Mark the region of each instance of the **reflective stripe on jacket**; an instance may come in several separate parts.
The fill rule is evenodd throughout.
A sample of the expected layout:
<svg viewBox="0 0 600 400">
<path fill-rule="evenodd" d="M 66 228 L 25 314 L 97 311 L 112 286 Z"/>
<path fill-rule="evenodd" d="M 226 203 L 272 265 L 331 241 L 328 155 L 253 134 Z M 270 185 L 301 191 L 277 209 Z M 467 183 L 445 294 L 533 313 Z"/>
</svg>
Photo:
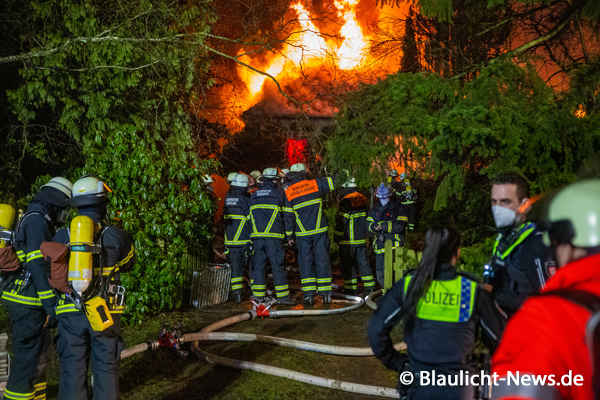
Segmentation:
<svg viewBox="0 0 600 400">
<path fill-rule="evenodd" d="M 302 180 L 291 185 L 285 192 L 286 196 L 285 201 L 284 213 L 285 229 L 287 235 L 306 236 L 314 235 L 327 232 L 328 225 L 326 216 L 324 215 L 322 194 L 334 190 L 334 179 L 329 177 L 312 180 Z"/>
</svg>

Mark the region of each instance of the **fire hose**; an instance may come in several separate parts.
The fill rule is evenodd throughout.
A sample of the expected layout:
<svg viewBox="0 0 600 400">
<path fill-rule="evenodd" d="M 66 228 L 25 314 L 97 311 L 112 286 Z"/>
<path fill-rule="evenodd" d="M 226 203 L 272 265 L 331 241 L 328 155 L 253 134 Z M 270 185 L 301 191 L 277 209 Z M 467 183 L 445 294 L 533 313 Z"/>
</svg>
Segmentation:
<svg viewBox="0 0 600 400">
<path fill-rule="evenodd" d="M 324 345 L 269 336 L 237 333 L 218 333 L 214 331 L 236 323 L 254 319 L 258 316 L 274 317 L 339 314 L 360 308 L 365 302 L 361 297 L 333 293 L 332 296 L 356 301 L 353 305 L 344 308 L 329 310 L 287 310 L 283 311 L 271 310 L 267 307 L 262 306 L 254 310 L 216 322 L 204 328 L 199 333 L 184 334 L 179 343 L 191 342 L 191 351 L 199 358 L 209 362 L 239 369 L 247 369 L 276 376 L 283 377 L 301 382 L 323 387 L 368 395 L 395 398 L 400 397 L 396 389 L 365 385 L 324 378 L 262 364 L 226 358 L 209 354 L 198 347 L 199 341 L 213 341 L 217 340 L 230 341 L 241 341 L 267 343 L 310 351 L 336 355 L 355 356 L 373 356 L 371 348 L 359 348 Z M 121 359 L 149 349 L 156 350 L 159 346 L 159 342 L 155 340 L 132 347 L 121 352 Z M 394 346 L 397 350 L 406 350 L 406 344 L 399 343 Z"/>
</svg>

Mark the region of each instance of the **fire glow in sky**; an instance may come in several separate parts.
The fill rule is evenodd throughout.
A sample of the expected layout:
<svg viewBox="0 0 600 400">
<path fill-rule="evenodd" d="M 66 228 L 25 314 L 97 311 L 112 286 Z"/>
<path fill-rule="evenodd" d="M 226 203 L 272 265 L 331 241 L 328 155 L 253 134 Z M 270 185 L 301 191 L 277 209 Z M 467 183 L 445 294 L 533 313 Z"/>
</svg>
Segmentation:
<svg viewBox="0 0 600 400">
<path fill-rule="evenodd" d="M 376 60 L 369 53 L 371 36 L 368 27 L 388 13 L 399 14 L 400 10 L 386 10 L 375 7 L 374 2 L 367 2 L 359 0 L 330 0 L 325 15 L 311 11 L 305 0 L 291 3 L 286 14 L 286 21 L 291 21 L 279 34 L 286 39 L 278 42 L 276 48 L 253 53 L 253 47 L 242 47 L 237 51 L 238 60 L 275 78 L 285 93 L 300 102 L 304 102 L 303 111 L 313 115 L 333 115 L 335 96 L 353 89 L 360 82 L 371 83 L 398 69 L 397 61 L 393 60 Z M 236 71 L 238 80 L 242 85 L 235 88 L 240 92 L 235 108 L 238 114 L 227 126 L 234 132 L 242 129 L 244 125 L 240 118 L 242 113 L 259 103 L 273 113 L 294 113 L 300 110 L 282 95 L 271 78 L 238 64 Z"/>
</svg>

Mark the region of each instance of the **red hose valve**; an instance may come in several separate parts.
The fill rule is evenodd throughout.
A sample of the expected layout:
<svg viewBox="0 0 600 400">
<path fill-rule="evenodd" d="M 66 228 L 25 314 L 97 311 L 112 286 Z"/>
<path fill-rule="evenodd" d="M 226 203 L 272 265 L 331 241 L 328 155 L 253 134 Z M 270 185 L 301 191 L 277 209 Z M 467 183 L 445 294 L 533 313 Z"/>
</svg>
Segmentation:
<svg viewBox="0 0 600 400">
<path fill-rule="evenodd" d="M 262 304 L 260 304 L 256 310 L 257 316 L 258 316 L 262 317 L 260 318 L 269 317 L 269 309 Z"/>
</svg>

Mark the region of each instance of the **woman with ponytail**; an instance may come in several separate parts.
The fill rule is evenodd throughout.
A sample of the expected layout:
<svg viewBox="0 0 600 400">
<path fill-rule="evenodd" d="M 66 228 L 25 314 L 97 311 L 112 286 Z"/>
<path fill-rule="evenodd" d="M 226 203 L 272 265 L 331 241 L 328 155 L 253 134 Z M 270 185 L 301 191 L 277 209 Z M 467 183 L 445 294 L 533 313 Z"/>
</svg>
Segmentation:
<svg viewBox="0 0 600 400">
<path fill-rule="evenodd" d="M 405 356 L 394 349 L 390 334 L 393 327 L 402 321 L 404 329 L 404 339 L 408 348 L 408 360 L 415 377 L 413 384 L 398 387 L 403 398 L 414 400 L 435 400 L 474 399 L 476 393 L 470 378 L 475 372 L 474 352 L 480 326 L 484 343 L 492 350 L 496 347 L 506 322 L 496 309 L 490 294 L 476 283 L 473 278 L 457 272 L 455 265 L 460 255 L 460 235 L 457 229 L 450 225 L 435 225 L 427 231 L 422 259 L 416 270 L 408 271 L 406 277 L 396 282 L 380 301 L 368 327 L 369 341 L 376 357 L 388 368 L 399 372 L 407 369 Z"/>
</svg>

